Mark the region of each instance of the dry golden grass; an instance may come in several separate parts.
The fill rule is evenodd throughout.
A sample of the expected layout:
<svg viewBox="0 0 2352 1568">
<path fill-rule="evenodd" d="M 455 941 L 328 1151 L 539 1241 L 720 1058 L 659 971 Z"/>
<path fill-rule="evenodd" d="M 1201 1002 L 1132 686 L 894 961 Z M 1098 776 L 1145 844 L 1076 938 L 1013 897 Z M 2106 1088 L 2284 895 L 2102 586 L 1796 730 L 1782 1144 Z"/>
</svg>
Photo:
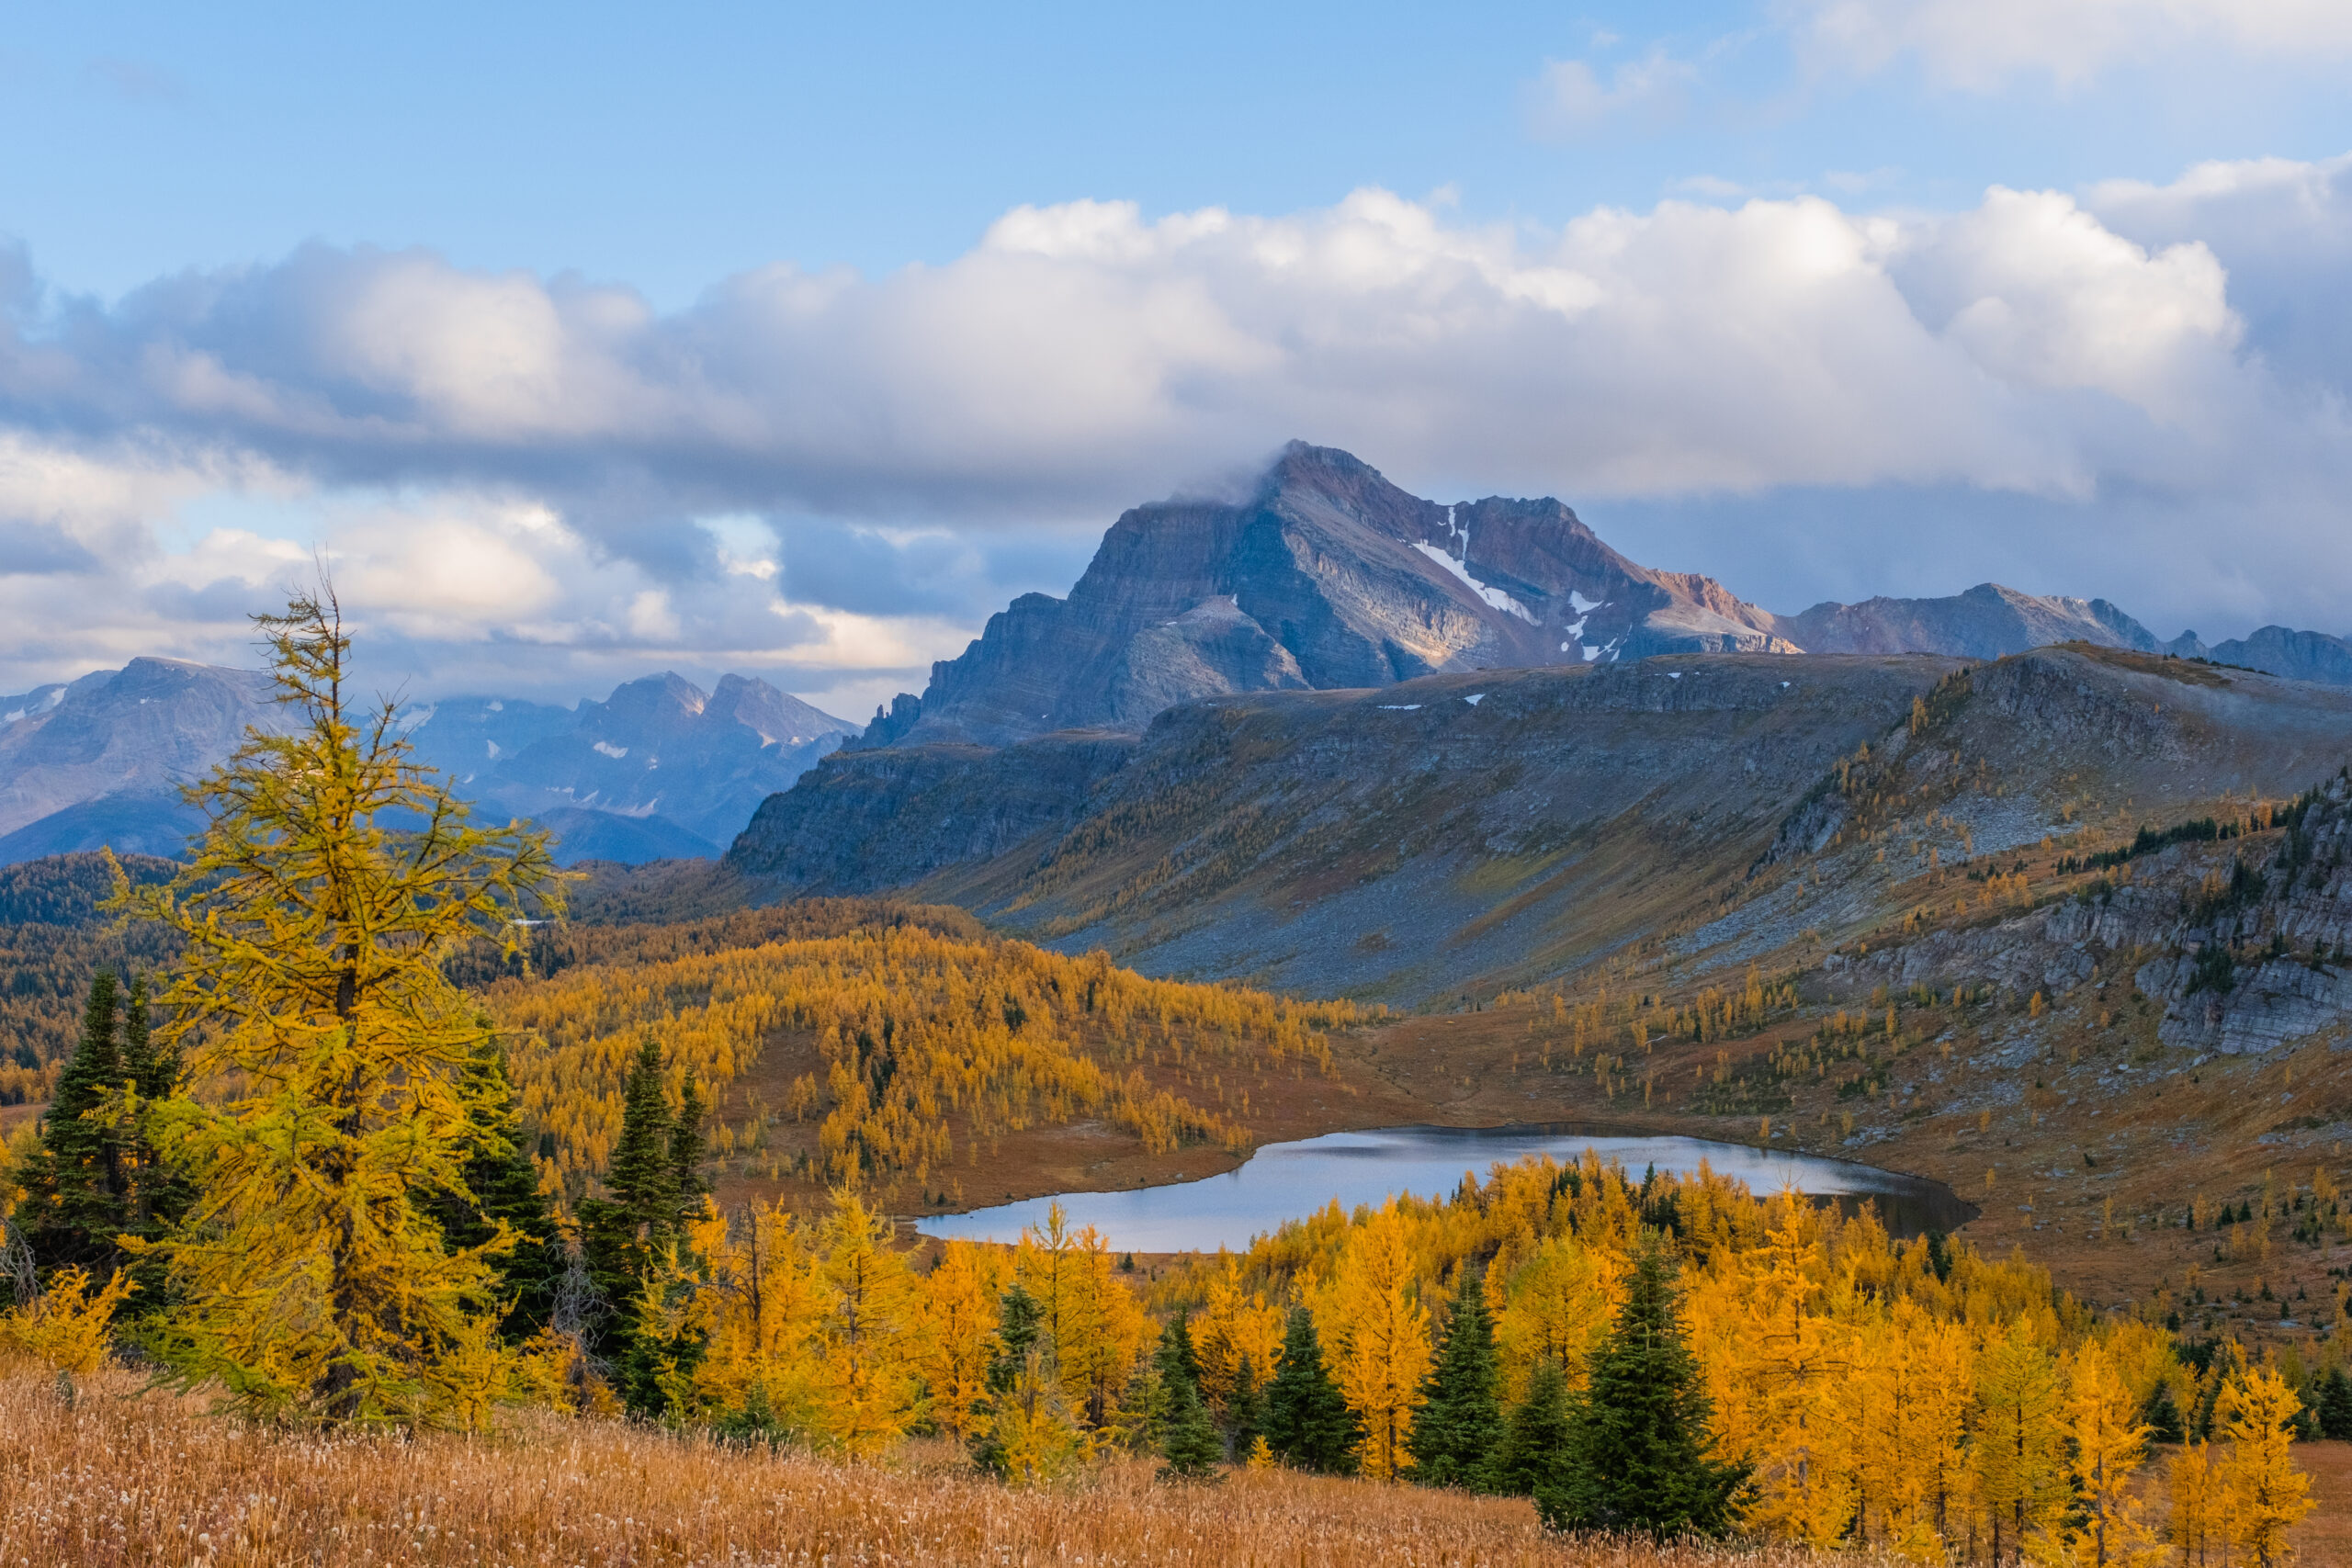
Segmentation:
<svg viewBox="0 0 2352 1568">
<path fill-rule="evenodd" d="M 1282 1474 L 1236 1475 L 1219 1486 L 1157 1486 L 1143 1461 L 1114 1462 L 1069 1489 L 1015 1494 L 956 1469 L 947 1450 L 916 1450 L 887 1471 L 718 1446 L 616 1424 L 524 1416 L 495 1438 L 311 1436 L 271 1432 L 206 1415 L 199 1404 L 149 1393 L 120 1371 L 86 1379 L 70 1405 L 45 1375 L 0 1373 L 0 1563 L 8 1568 L 408 1564 L 501 1568 L 789 1564 L 1151 1564 L 1159 1568 L 1576 1565 L 1579 1568 L 1799 1568 L 1830 1561 L 1796 1549 L 1695 1549 L 1546 1539 L 1526 1503 Z"/>
</svg>

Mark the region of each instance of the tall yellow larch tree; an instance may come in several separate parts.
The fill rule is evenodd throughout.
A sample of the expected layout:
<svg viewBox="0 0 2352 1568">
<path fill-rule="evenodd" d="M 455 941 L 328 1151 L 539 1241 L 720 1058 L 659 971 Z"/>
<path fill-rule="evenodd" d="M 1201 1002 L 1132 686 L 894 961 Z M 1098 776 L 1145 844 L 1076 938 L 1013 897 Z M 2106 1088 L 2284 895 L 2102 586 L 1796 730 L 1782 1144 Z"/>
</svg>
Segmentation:
<svg viewBox="0 0 2352 1568">
<path fill-rule="evenodd" d="M 2167 1516 L 2165 1532 L 2169 1544 L 2180 1553 L 2180 1563 L 2202 1568 L 2218 1542 L 2220 1495 L 2212 1456 L 2206 1443 L 2192 1438 L 2177 1449 L 2168 1459 L 2166 1469 Z"/>
<path fill-rule="evenodd" d="M 1023 1486 L 1050 1482 L 1076 1469 L 1091 1456 L 1094 1441 L 1073 1420 L 1042 1348 L 1033 1348 L 1015 1369 L 1010 1387 L 995 1399 L 989 1429 L 999 1470 L 1009 1483 Z"/>
<path fill-rule="evenodd" d="M 1283 1337 L 1283 1315 L 1258 1292 L 1245 1289 L 1236 1259 L 1227 1257 L 1222 1273 L 1211 1281 L 1201 1313 L 1192 1321 L 1191 1331 L 1199 1364 L 1202 1393 L 1220 1423 L 1238 1386 L 1245 1365 L 1253 1388 L 1261 1388 L 1272 1376 Z"/>
<path fill-rule="evenodd" d="M 937 1264 L 924 1282 L 922 1330 L 916 1362 L 928 1393 L 928 1406 L 932 1418 L 944 1430 L 960 1438 L 969 1437 L 987 1418 L 987 1374 L 993 1357 L 1005 1274 L 1001 1252 L 960 1239 L 945 1242 Z"/>
<path fill-rule="evenodd" d="M 2311 1478 L 2298 1468 L 2291 1454 L 2291 1422 L 2301 1407 L 2301 1401 L 2273 1367 L 2254 1367 L 2222 1388 L 2217 1416 L 2229 1445 L 2220 1463 L 2218 1480 L 2222 1523 L 2228 1539 L 2251 1568 L 2275 1568 L 2289 1558 L 2287 1533 L 2317 1506 L 2310 1497 Z"/>
<path fill-rule="evenodd" d="M 1077 1233 L 1067 1274 L 1063 1335 L 1054 1348 L 1063 1391 L 1088 1429 L 1104 1432 L 1121 1424 L 1121 1399 L 1126 1393 L 1136 1361 L 1157 1331 L 1130 1289 L 1120 1280 L 1106 1239 L 1091 1224 Z"/>
<path fill-rule="evenodd" d="M 1816 1211 L 1799 1196 L 1784 1192 L 1767 1201 L 1775 1221 L 1763 1247 L 1752 1255 L 1750 1301 L 1754 1315 L 1743 1332 L 1752 1387 L 1759 1407 L 1757 1476 L 1762 1493 L 1747 1517 L 1778 1534 L 1820 1545 L 1833 1544 L 1846 1533 L 1857 1507 L 1854 1479 L 1838 1454 L 1841 1419 L 1825 1404 L 1846 1397 L 1841 1380 L 1852 1366 L 1848 1334 L 1830 1319 L 1809 1309 L 1824 1271 Z"/>
<path fill-rule="evenodd" d="M 1891 1314 L 1888 1342 L 1889 1425 L 1877 1458 L 1882 1469 L 1871 1488 L 1883 1512 L 1880 1534 L 1891 1548 L 1916 1561 L 1943 1562 L 1956 1514 L 1964 1506 L 1967 1494 L 1967 1419 L 1974 1401 L 1974 1340 L 1964 1325 L 1937 1318 L 1907 1296 L 1897 1300 Z"/>
<path fill-rule="evenodd" d="M 1407 1446 L 1431 1358 L 1428 1314 L 1418 1300 L 1418 1277 L 1407 1225 L 1393 1200 L 1351 1235 L 1332 1280 L 1318 1331 L 1333 1362 L 1334 1382 L 1360 1425 L 1358 1463 L 1363 1474 L 1387 1480 L 1415 1462 Z"/>
<path fill-rule="evenodd" d="M 2061 1388 L 2053 1359 L 2022 1317 L 1988 1339 L 1978 1361 L 1977 1410 L 1972 1434 L 1974 1480 L 1990 1528 L 1993 1562 L 2017 1561 L 2027 1540 L 2050 1524 L 2064 1498 L 2058 1422 Z"/>
<path fill-rule="evenodd" d="M 689 1245 L 707 1260 L 707 1287 L 700 1294 L 707 1349 L 694 1373 L 700 1407 L 736 1415 L 763 1411 L 784 1429 L 806 1432 L 818 1430 L 820 1396 L 817 1338 L 831 1306 L 831 1287 L 820 1274 L 820 1258 L 811 1251 L 810 1227 L 780 1204 L 758 1205 L 713 1228 L 707 1221 L 697 1226 Z"/>
<path fill-rule="evenodd" d="M 116 907 L 169 929 L 182 954 L 162 996 L 158 1043 L 185 1054 L 188 1081 L 232 1086 L 220 1102 L 178 1100 L 161 1107 L 162 1143 L 201 1191 L 185 1222 L 159 1246 L 179 1302 L 163 1325 L 162 1351 L 187 1384 L 218 1386 L 234 1408 L 278 1417 L 323 1422 L 478 1425 L 508 1371 L 492 1338 L 499 1309 L 489 1259 L 513 1241 L 503 1229 L 479 1248 L 451 1251 L 426 1200 L 462 1193 L 466 1149 L 489 1115 L 465 1069 L 491 1032 L 440 966 L 460 944 L 487 934 L 514 944 L 519 914 L 561 912 L 548 839 L 517 827 L 478 828 L 433 772 L 413 761 L 390 698 L 365 705 L 351 697 L 350 641 L 332 594 L 295 599 L 283 615 L 260 617 L 286 732 L 257 732 L 187 796 L 205 818 L 184 869 L 169 884 L 133 890 L 118 869 Z"/>
<path fill-rule="evenodd" d="M 1622 1259 L 1585 1248 L 1573 1235 L 1546 1236 L 1503 1281 L 1489 1274 L 1489 1295 L 1500 1287 L 1503 1298 L 1495 1306 L 1495 1336 L 1504 1399 L 1513 1402 L 1521 1399 L 1536 1367 L 1548 1361 L 1562 1368 L 1572 1389 L 1582 1386 L 1592 1354 L 1606 1337 L 1621 1300 Z"/>
<path fill-rule="evenodd" d="M 903 1253 L 893 1246 L 893 1225 L 888 1216 L 870 1210 L 858 1193 L 837 1189 L 820 1233 L 824 1254 L 817 1273 L 827 1308 L 819 1325 L 818 1407 L 820 1429 L 829 1444 L 854 1457 L 873 1457 L 899 1439 L 916 1415 L 917 1280 Z"/>
<path fill-rule="evenodd" d="M 2099 1341 L 2087 1338 L 2069 1359 L 2061 1418 L 2074 1494 L 2073 1506 L 2061 1525 L 2052 1527 L 2046 1537 L 2052 1555 L 2088 1568 L 2152 1568 L 2169 1555 L 2142 1518 L 2132 1480 L 2143 1460 L 2147 1428 L 2139 1419 L 2139 1405 Z"/>
</svg>

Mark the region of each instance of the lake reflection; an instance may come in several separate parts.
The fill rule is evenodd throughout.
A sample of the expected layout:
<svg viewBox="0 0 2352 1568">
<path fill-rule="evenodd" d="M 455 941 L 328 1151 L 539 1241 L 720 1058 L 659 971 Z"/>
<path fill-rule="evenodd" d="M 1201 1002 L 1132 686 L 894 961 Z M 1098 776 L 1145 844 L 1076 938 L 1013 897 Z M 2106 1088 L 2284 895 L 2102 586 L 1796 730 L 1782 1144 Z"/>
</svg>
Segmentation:
<svg viewBox="0 0 2352 1568">
<path fill-rule="evenodd" d="M 1977 1213 L 1941 1183 L 1833 1158 L 1676 1136 L 1610 1136 L 1551 1124 L 1478 1129 L 1415 1126 L 1340 1134 L 1261 1147 L 1237 1170 L 1193 1182 L 1126 1190 L 1060 1194 L 1070 1229 L 1094 1225 L 1116 1250 L 1155 1252 L 1245 1247 L 1252 1237 L 1317 1211 L 1336 1197 L 1346 1211 L 1407 1192 L 1428 1199 L 1453 1193 L 1466 1172 L 1484 1178 L 1490 1165 L 1541 1155 L 1572 1164 L 1589 1148 L 1637 1180 L 1645 1168 L 1694 1174 L 1703 1160 L 1715 1173 L 1743 1180 L 1760 1196 L 1789 1185 L 1818 1200 L 1851 1208 L 1867 1199 L 1898 1237 L 1956 1228 Z M 1025 1226 L 1043 1226 L 1051 1198 L 1039 1198 L 919 1221 L 918 1230 L 933 1236 L 1013 1243 Z"/>
</svg>

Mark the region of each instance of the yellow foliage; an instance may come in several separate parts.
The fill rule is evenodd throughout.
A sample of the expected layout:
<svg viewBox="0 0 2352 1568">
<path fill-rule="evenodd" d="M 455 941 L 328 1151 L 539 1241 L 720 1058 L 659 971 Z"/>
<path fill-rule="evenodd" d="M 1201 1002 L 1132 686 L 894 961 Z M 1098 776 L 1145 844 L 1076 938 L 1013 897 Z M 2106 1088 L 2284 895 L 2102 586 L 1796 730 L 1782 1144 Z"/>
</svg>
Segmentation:
<svg viewBox="0 0 2352 1568">
<path fill-rule="evenodd" d="M 2230 1442 L 2218 1469 L 2221 1511 L 2227 1540 L 2242 1552 L 2252 1568 L 2273 1568 L 2287 1558 L 2286 1531 L 2317 1506 L 2308 1495 L 2312 1479 L 2299 1469 L 2291 1455 L 2291 1422 L 2301 1403 L 2274 1369 L 2262 1367 L 2249 1370 L 2223 1386 L 2218 1410 L 2220 1425 Z"/>
<path fill-rule="evenodd" d="M 1418 1301 L 1418 1277 L 1408 1222 L 1393 1201 L 1371 1217 L 1347 1252 L 1316 1317 L 1335 1381 L 1362 1429 L 1356 1455 L 1361 1472 L 1375 1479 L 1386 1479 L 1415 1463 L 1407 1445 L 1432 1357 L 1428 1314 Z"/>
<path fill-rule="evenodd" d="M 63 1372 L 87 1375 L 106 1363 L 108 1336 L 117 1307 L 136 1288 L 128 1271 L 119 1269 L 96 1292 L 88 1271 L 75 1265 L 57 1269 L 45 1292 L 0 1315 L 0 1350 L 14 1350 L 35 1357 Z"/>
<path fill-rule="evenodd" d="M 819 1163 L 827 1179 L 946 1168 L 960 1152 L 976 1153 L 976 1140 L 1032 1126 L 1097 1117 L 1137 1136 L 1152 1153 L 1203 1140 L 1242 1147 L 1249 1134 L 1227 1111 L 1153 1083 L 1146 1066 L 1207 1060 L 1266 1072 L 1294 1065 L 1330 1070 L 1326 1030 L 1358 1021 L 1353 1005 L 1294 1003 L 1257 990 L 1150 980 L 1114 966 L 1100 953 L 1077 959 L 1012 942 L 876 920 L 849 933 L 768 940 L 756 924 L 710 921 L 716 951 L 684 951 L 650 938 L 544 979 L 502 978 L 486 987 L 483 998 L 503 1031 L 518 1038 L 510 1068 L 525 1116 L 555 1136 L 559 1168 L 599 1172 L 618 1139 L 625 1077 L 648 1029 L 662 1038 L 673 1093 L 686 1077 L 724 1089 L 779 1037 L 810 1039 L 826 1063 L 822 1080 L 805 1074 L 788 1088 L 784 1114 L 819 1122 Z"/>
<path fill-rule="evenodd" d="M 959 1239 L 946 1242 L 938 1263 L 925 1282 L 923 1327 L 916 1365 L 928 1391 L 931 1416 L 941 1428 L 959 1438 L 968 1438 L 985 1417 L 986 1375 L 994 1352 L 1000 1302 L 1007 1279 L 1004 1252 Z"/>
<path fill-rule="evenodd" d="M 544 835 L 468 826 L 466 807 L 410 758 L 389 700 L 364 713 L 345 705 L 349 643 L 333 604 L 297 599 L 284 616 L 262 619 L 273 650 L 277 695 L 296 721 L 288 733 L 250 736 L 189 797 L 207 819 L 189 863 L 169 885 L 132 890 L 118 868 L 116 907 L 163 924 L 181 940 L 182 956 L 162 997 L 158 1043 L 186 1048 L 193 1079 L 234 1085 L 223 1101 L 172 1100 L 159 1108 L 160 1141 L 202 1189 L 179 1232 L 161 1244 L 181 1301 L 164 1322 L 164 1352 L 187 1383 L 218 1385 L 236 1407 L 308 1420 L 478 1425 L 508 1374 L 486 1325 L 497 1315 L 488 1257 L 513 1244 L 504 1230 L 480 1248 L 451 1253 L 425 1200 L 462 1190 L 464 1146 L 487 1113 L 465 1069 L 490 1033 L 440 965 L 463 942 L 511 926 L 526 898 L 560 892 Z"/>
</svg>

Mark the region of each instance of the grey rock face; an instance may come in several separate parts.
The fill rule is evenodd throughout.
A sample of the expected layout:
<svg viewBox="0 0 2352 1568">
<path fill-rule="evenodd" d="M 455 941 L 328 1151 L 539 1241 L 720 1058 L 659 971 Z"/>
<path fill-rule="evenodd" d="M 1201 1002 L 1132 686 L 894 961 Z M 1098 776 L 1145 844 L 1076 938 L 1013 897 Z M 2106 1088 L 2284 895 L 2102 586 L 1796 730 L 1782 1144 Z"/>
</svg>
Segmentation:
<svg viewBox="0 0 2352 1568">
<path fill-rule="evenodd" d="M 1242 504 L 1172 502 L 1136 508 L 1118 519 L 1068 600 L 1025 594 L 994 617 L 962 657 L 937 664 L 922 698 L 903 697 L 875 720 L 861 745 L 953 742 L 1001 745 L 1059 729 L 1107 727 L 1136 730 L 1174 703 L 1243 692 L 1378 687 L 1439 671 L 1589 663 L 1664 651 L 1792 651 L 1764 613 L 1701 576 L 1650 571 L 1616 555 L 1558 501 L 1487 500 L 1443 505 L 1408 494 L 1348 453 L 1293 443 Z"/>
<path fill-rule="evenodd" d="M 5 700 L 0 725 L 0 834 L 13 833 L 62 810 L 104 798 L 136 800 L 176 821 L 176 788 L 197 778 L 238 747 L 248 727 L 281 728 L 284 712 L 270 702 L 268 678 L 259 673 L 142 657 L 118 671 L 99 671 L 70 683 Z"/>
<path fill-rule="evenodd" d="M 1002 750 L 948 744 L 833 752 L 787 793 L 769 797 L 728 852 L 728 866 L 779 883 L 798 896 L 859 893 L 915 882 L 942 866 L 990 860 L 1039 835 L 1065 833 L 1085 815 L 1102 785 L 1126 765 L 1137 743 L 1135 736 L 1113 732 L 1056 734 Z"/>
<path fill-rule="evenodd" d="M 2151 652 L 2158 649 L 2156 639 L 2143 626 L 2107 601 L 2029 594 L 1987 582 L 1953 596 L 1924 599 L 1873 598 L 1857 604 L 1820 604 L 1796 616 L 1774 617 L 1777 631 L 1811 653 L 1883 653 L 1920 652 L 1990 660 L 2072 640 Z"/>
<path fill-rule="evenodd" d="M 583 702 L 572 710 L 492 698 L 460 698 L 435 705 L 410 735 L 420 754 L 459 782 L 462 792 L 486 806 L 555 824 L 563 834 L 569 858 L 595 852 L 600 858 L 645 858 L 652 853 L 712 855 L 748 823 L 763 799 L 789 785 L 853 728 L 763 681 L 729 674 L 708 694 L 673 672 L 623 683 L 604 702 Z M 582 813 L 638 820 L 641 830 L 628 833 Z"/>
<path fill-rule="evenodd" d="M 709 695 L 673 674 L 623 684 L 606 703 L 582 703 L 576 710 L 496 697 L 458 698 L 417 707 L 405 716 L 417 757 L 449 776 L 461 795 L 489 810 L 535 818 L 560 832 L 563 858 L 716 855 L 770 794 L 785 788 L 853 728 L 763 682 L 729 674 Z M 119 851 L 175 855 L 198 822 L 176 793 L 236 750 L 250 728 L 269 731 L 288 722 L 264 673 L 141 658 L 123 668 L 0 700 L 0 863 L 111 845 Z"/>
<path fill-rule="evenodd" d="M 2241 665 L 2290 678 L 2335 685 L 2352 685 L 2352 641 L 2313 631 L 2297 631 L 2275 625 L 2262 627 L 2245 639 L 2226 640 L 2212 649 L 2210 657 L 2217 663 Z"/>
</svg>

